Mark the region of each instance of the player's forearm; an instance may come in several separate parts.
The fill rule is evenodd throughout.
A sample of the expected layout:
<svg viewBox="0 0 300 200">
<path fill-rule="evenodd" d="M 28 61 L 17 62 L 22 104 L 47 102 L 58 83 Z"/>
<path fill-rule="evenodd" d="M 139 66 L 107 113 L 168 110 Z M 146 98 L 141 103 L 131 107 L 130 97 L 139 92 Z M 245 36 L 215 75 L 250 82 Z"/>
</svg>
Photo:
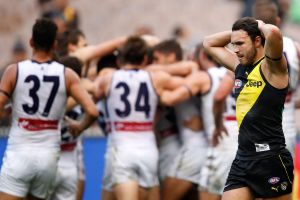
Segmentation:
<svg viewBox="0 0 300 200">
<path fill-rule="evenodd" d="M 225 101 L 223 100 L 221 101 L 214 101 L 213 108 L 214 119 L 215 121 L 215 125 L 217 129 L 221 127 L 223 123 L 223 112 Z"/>
<path fill-rule="evenodd" d="M 165 105 L 169 106 L 173 106 L 188 99 L 191 95 L 186 86 L 182 86 L 172 91 L 163 91 L 161 96 L 160 97 L 161 102 Z"/>
<path fill-rule="evenodd" d="M 198 65 L 195 62 L 191 61 L 182 61 L 177 63 L 171 64 L 167 67 L 168 73 L 170 73 L 172 75 L 182 76 L 186 76 L 190 74 L 198 69 Z"/>
<path fill-rule="evenodd" d="M 228 44 L 230 43 L 231 39 L 231 31 L 224 31 L 205 37 L 205 38 L 203 42 L 203 46 L 205 50 L 209 52 L 211 48 L 218 47 L 224 47 Z"/>
<path fill-rule="evenodd" d="M 165 65 L 161 65 L 157 64 L 148 66 L 147 69 L 149 71 L 156 71 L 156 70 L 160 71 L 164 71 L 173 76 L 186 76 L 190 74 L 198 69 L 198 67 L 196 63 L 192 61 L 180 61 L 182 62 L 178 62 L 171 64 Z"/>
<path fill-rule="evenodd" d="M 77 104 L 77 103 L 74 98 L 70 97 L 68 97 L 66 107 L 66 111 L 69 111 L 73 109 Z"/>
<path fill-rule="evenodd" d="M 270 24 L 266 24 L 261 21 L 258 21 L 258 27 L 262 34 L 265 39 L 265 55 L 274 60 L 279 59 L 282 57 L 283 47 L 283 40 L 282 35 L 279 28 L 275 26 Z"/>
<path fill-rule="evenodd" d="M 91 114 L 93 115 L 89 114 L 85 114 L 83 119 L 80 122 L 80 129 L 79 131 L 80 133 L 89 127 L 96 119 L 98 115 L 97 113 L 97 115 Z"/>
<path fill-rule="evenodd" d="M 282 35 L 279 28 L 277 26 L 270 24 L 266 24 L 262 22 L 259 22 L 258 25 L 258 27 L 263 35 L 263 36 L 268 42 L 268 40 L 272 40 L 281 39 L 282 41 Z"/>
<path fill-rule="evenodd" d="M 122 37 L 107 41 L 94 46 L 94 48 L 88 56 L 88 60 L 106 55 L 111 53 L 122 45 L 123 45 L 127 38 L 128 37 Z"/>
</svg>

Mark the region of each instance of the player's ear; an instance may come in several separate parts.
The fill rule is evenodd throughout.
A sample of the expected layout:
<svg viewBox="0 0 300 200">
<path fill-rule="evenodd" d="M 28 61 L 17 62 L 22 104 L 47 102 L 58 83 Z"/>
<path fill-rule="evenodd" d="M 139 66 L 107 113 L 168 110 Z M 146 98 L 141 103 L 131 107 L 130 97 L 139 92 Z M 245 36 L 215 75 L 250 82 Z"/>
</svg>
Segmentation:
<svg viewBox="0 0 300 200">
<path fill-rule="evenodd" d="M 29 43 L 30 47 L 32 47 L 33 49 L 34 46 L 32 38 L 30 38 Z"/>
<path fill-rule="evenodd" d="M 257 48 L 262 45 L 261 43 L 262 39 L 261 36 L 256 36 L 254 42 L 255 47 Z"/>
<path fill-rule="evenodd" d="M 55 49 L 56 49 L 58 45 L 58 41 L 56 40 L 55 40 L 53 45 L 52 48 Z"/>
<path fill-rule="evenodd" d="M 277 16 L 276 19 L 276 24 L 279 28 L 280 27 L 282 22 L 281 18 Z"/>
<path fill-rule="evenodd" d="M 146 66 L 148 62 L 148 57 L 149 56 L 145 55 L 142 63 L 143 66 Z"/>
</svg>

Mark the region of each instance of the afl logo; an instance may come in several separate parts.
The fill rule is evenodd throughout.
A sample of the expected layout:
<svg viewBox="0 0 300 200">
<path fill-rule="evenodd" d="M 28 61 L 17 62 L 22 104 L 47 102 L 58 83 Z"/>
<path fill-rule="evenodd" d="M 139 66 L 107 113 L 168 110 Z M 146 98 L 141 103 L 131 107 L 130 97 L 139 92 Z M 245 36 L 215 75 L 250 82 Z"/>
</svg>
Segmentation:
<svg viewBox="0 0 300 200">
<path fill-rule="evenodd" d="M 278 177 L 273 177 L 271 178 L 267 181 L 271 184 L 275 184 L 279 182 L 280 180 L 280 178 Z"/>
<path fill-rule="evenodd" d="M 238 79 L 236 79 L 235 82 L 235 87 L 233 88 L 237 89 L 241 87 L 242 85 L 242 81 Z"/>
</svg>

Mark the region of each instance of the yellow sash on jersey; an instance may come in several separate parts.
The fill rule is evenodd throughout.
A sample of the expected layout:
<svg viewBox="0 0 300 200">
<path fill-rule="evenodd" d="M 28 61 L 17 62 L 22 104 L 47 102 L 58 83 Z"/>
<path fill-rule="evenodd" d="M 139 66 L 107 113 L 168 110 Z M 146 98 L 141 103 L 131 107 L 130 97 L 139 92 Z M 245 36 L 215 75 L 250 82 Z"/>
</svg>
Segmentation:
<svg viewBox="0 0 300 200">
<path fill-rule="evenodd" d="M 243 121 L 247 113 L 248 113 L 255 103 L 263 90 L 266 84 L 263 79 L 260 72 L 260 66 L 263 59 L 254 67 L 254 68 L 247 78 L 248 80 L 246 84 L 244 86 L 237 99 L 236 104 L 236 116 L 239 128 Z"/>
</svg>

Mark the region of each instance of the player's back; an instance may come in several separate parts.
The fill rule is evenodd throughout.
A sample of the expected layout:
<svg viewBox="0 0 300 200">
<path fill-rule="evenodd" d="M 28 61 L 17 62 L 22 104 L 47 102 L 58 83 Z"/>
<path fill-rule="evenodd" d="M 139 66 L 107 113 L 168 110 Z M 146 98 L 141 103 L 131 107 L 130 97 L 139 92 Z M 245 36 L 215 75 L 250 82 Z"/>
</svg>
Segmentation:
<svg viewBox="0 0 300 200">
<path fill-rule="evenodd" d="M 149 73 L 143 70 L 119 70 L 114 73 L 107 98 L 108 114 L 111 127 L 111 144 L 119 147 L 124 146 L 129 147 L 146 146 L 155 147 L 155 137 L 153 131 L 153 123 L 157 105 L 158 99 L 150 77 Z"/>
<path fill-rule="evenodd" d="M 12 126 L 9 137 L 8 145 L 8 149 L 31 148 L 50 149 L 59 150 L 60 138 L 59 122 L 63 115 L 67 96 L 66 91 L 64 71 L 64 66 L 54 61 L 39 63 L 32 60 L 28 60 L 18 63 L 17 72 L 17 78 L 15 88 L 12 97 L 13 117 L 12 122 Z"/>
<path fill-rule="evenodd" d="M 287 37 L 283 37 L 283 51 L 285 56 L 287 60 L 289 73 L 289 87 L 288 94 L 287 94 L 282 115 L 282 126 L 284 133 L 286 141 L 287 148 L 292 152 L 294 152 L 294 146 L 296 142 L 296 132 L 297 134 L 295 115 L 295 102 L 296 104 L 295 93 L 297 88 L 299 77 L 299 60 L 296 47 L 294 41 L 291 39 Z"/>
<path fill-rule="evenodd" d="M 209 140 L 211 139 L 213 132 L 215 128 L 214 122 L 213 111 L 213 107 L 214 97 L 215 93 L 219 86 L 221 80 L 224 76 L 226 72 L 225 68 L 212 67 L 207 70 L 211 80 L 211 86 L 208 92 L 202 95 L 201 96 L 201 110 L 203 117 L 204 129 L 207 135 Z"/>
</svg>

